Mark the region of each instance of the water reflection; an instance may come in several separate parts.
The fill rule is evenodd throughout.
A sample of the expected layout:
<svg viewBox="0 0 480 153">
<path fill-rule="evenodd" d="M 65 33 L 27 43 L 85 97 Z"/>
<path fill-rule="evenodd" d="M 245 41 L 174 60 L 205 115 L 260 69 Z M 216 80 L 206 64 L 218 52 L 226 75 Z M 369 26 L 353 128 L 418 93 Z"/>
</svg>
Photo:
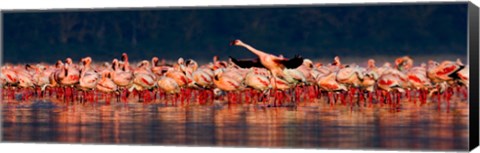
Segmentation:
<svg viewBox="0 0 480 153">
<path fill-rule="evenodd" d="M 73 103 L 67 104 L 50 99 L 25 102 L 3 102 L 2 110 L 3 120 L 3 141 L 86 143 L 145 144 L 179 145 L 273 147 L 332 148 L 368 148 L 450 150 L 468 149 L 468 103 L 459 101 L 452 103 L 448 111 L 444 106 L 440 111 L 434 103 L 421 106 L 403 102 L 401 110 L 393 111 L 387 107 L 373 106 L 372 108 L 360 107 L 351 108 L 339 105 L 332 108 L 326 103 L 303 103 L 295 107 L 270 108 L 259 105 L 221 105 L 197 106 L 192 105 L 176 106 L 167 106 L 163 103 L 144 104 L 140 103 L 120 103 L 106 104 L 101 102 L 97 103 Z"/>
</svg>

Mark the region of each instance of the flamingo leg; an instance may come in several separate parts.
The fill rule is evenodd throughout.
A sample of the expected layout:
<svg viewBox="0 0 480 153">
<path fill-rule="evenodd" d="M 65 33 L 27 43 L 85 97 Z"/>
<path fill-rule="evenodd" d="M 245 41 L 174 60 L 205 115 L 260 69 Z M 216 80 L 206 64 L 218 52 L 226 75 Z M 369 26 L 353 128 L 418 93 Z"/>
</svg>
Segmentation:
<svg viewBox="0 0 480 153">
<path fill-rule="evenodd" d="M 373 102 L 373 93 L 372 92 L 368 92 L 369 106 L 370 108 L 372 106 Z"/>
<path fill-rule="evenodd" d="M 334 100 L 333 93 L 332 92 L 328 92 L 328 102 L 331 104 L 329 105 L 333 107 Z"/>
</svg>

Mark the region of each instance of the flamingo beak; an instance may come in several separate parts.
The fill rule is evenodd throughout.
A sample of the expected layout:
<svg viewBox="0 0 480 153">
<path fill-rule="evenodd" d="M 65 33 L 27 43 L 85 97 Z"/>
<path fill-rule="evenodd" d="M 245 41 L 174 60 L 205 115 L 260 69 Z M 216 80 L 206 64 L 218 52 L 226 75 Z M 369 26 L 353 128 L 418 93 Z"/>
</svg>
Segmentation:
<svg viewBox="0 0 480 153">
<path fill-rule="evenodd" d="M 232 41 L 231 41 L 229 45 L 231 46 L 235 45 L 240 41 L 237 39 Z"/>
</svg>

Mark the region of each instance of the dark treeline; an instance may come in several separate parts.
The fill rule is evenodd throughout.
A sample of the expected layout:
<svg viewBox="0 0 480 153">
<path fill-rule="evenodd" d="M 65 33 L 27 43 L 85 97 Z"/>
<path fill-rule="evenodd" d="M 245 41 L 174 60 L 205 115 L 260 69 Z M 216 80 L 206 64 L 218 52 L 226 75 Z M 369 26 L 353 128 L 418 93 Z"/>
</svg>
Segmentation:
<svg viewBox="0 0 480 153">
<path fill-rule="evenodd" d="M 467 30 L 467 3 L 457 4 L 369 6 L 325 6 L 257 8 L 220 8 L 170 9 L 112 10 L 19 12 L 7 12 L 3 14 L 4 62 L 38 62 L 42 61 L 52 63 L 59 59 L 71 56 L 75 60 L 85 56 L 91 56 L 96 60 L 109 60 L 120 57 L 121 52 L 129 53 L 132 60 L 149 59 L 154 56 L 169 59 L 175 59 L 179 57 L 193 58 L 201 60 L 210 60 L 213 54 L 225 58 L 230 54 L 241 58 L 254 56 L 241 48 L 228 46 L 230 40 L 239 38 L 257 48 L 276 54 L 283 54 L 288 57 L 298 53 L 310 58 L 332 57 L 336 55 L 345 56 L 392 55 L 423 55 L 454 54 L 466 56 Z"/>
</svg>

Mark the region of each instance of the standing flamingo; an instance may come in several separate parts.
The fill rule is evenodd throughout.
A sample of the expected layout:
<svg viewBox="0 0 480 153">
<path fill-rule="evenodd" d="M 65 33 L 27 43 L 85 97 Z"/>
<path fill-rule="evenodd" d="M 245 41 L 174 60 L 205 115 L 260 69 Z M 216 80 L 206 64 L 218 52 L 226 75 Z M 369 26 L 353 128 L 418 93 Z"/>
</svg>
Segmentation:
<svg viewBox="0 0 480 153">
<path fill-rule="evenodd" d="M 269 75 L 264 75 L 256 73 L 255 70 L 252 70 L 246 75 L 245 80 L 245 85 L 254 89 L 254 90 L 249 92 L 245 92 L 245 94 L 251 94 L 246 96 L 248 100 L 249 98 L 253 99 L 255 97 L 259 97 L 259 95 L 260 93 L 265 94 L 263 93 L 272 87 L 269 77 L 267 76 Z M 262 101 L 264 100 L 262 97 Z"/>
<path fill-rule="evenodd" d="M 111 78 L 111 74 L 114 72 L 104 71 L 103 70 L 101 78 L 98 82 L 96 86 L 96 89 L 101 92 L 105 95 L 105 100 L 108 104 L 109 103 L 113 93 L 117 92 L 118 90 L 117 86 L 113 81 Z"/>
<path fill-rule="evenodd" d="M 338 83 L 346 85 L 348 89 L 348 95 L 350 98 L 350 103 L 354 102 L 351 100 L 353 99 L 357 89 L 359 88 L 364 78 L 363 74 L 360 70 L 358 66 L 358 65 L 354 67 L 353 66 L 349 66 L 339 69 L 336 74 L 336 80 Z"/>
<path fill-rule="evenodd" d="M 100 77 L 97 72 L 93 69 L 91 68 L 91 64 L 92 60 L 91 57 L 86 57 L 81 60 L 83 64 L 83 66 L 81 70 L 79 84 L 80 89 L 83 91 L 83 98 L 85 99 L 89 98 L 90 100 L 94 100 L 95 95 L 95 91 L 94 91 L 100 78 L 98 77 Z M 93 90 L 94 93 L 89 93 Z"/>
<path fill-rule="evenodd" d="M 332 106 L 334 102 L 335 102 L 333 94 L 339 92 L 347 91 L 347 87 L 343 84 L 338 83 L 336 79 L 336 73 L 334 72 L 330 72 L 329 74 L 325 74 L 317 78 L 317 83 L 319 87 L 328 92 L 328 100 Z M 342 103 L 344 100 L 344 96 L 343 94 L 339 94 L 342 96 L 341 99 Z"/>
<path fill-rule="evenodd" d="M 146 101 L 150 100 L 150 94 L 149 90 L 150 90 L 154 87 L 156 83 L 156 79 L 154 74 L 151 71 L 150 63 L 145 60 L 140 63 L 139 62 L 138 68 L 134 71 L 134 75 L 133 84 L 129 89 L 130 93 L 134 88 L 137 91 L 141 92 L 143 96 L 143 100 Z"/>
<path fill-rule="evenodd" d="M 119 88 L 123 90 L 123 91 L 122 95 L 121 93 L 122 99 L 126 100 L 127 97 L 128 99 L 128 90 L 124 90 L 128 88 L 132 85 L 132 84 L 134 76 L 132 71 L 130 71 L 130 68 L 124 64 L 123 67 L 120 67 L 119 61 L 116 59 L 115 58 L 112 62 L 112 67 L 113 71 L 111 77 L 113 81 L 118 87 Z"/>
<path fill-rule="evenodd" d="M 214 81 L 213 81 L 216 87 L 221 90 L 227 92 L 228 102 L 237 102 L 238 98 L 234 92 L 238 91 L 242 89 L 243 89 L 243 85 L 239 82 L 236 80 L 232 78 L 227 75 L 223 75 L 224 73 L 225 72 L 221 69 L 215 71 Z"/>
</svg>

